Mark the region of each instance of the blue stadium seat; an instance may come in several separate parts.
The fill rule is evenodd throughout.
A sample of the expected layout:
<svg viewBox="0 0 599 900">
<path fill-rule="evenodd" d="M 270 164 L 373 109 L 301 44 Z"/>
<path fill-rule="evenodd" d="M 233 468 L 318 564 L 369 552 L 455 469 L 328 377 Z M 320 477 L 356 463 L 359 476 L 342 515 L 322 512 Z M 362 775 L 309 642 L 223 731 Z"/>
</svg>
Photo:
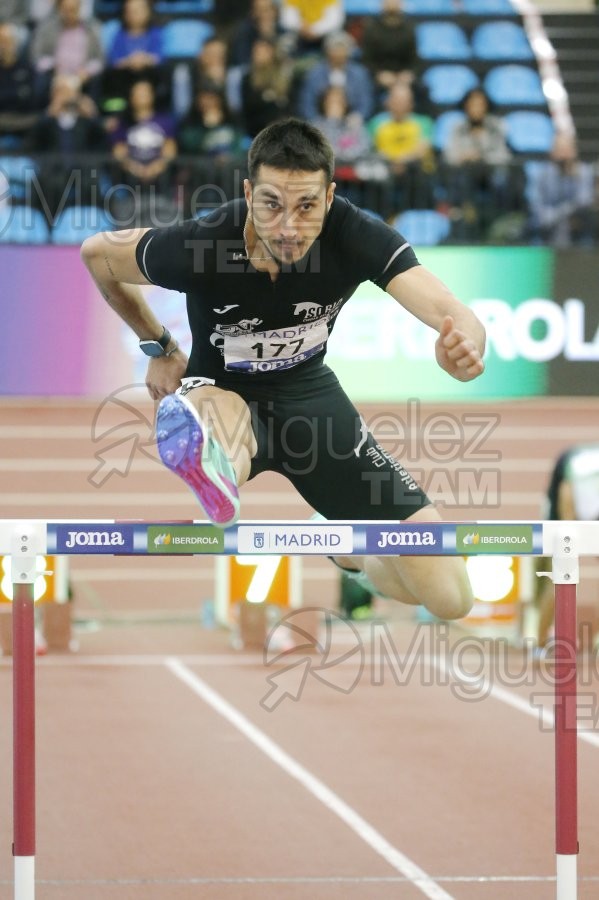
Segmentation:
<svg viewBox="0 0 599 900">
<path fill-rule="evenodd" d="M 479 79 L 475 72 L 467 66 L 462 64 L 441 64 L 431 66 L 425 71 L 422 79 L 428 90 L 431 102 L 437 105 L 458 105 L 468 91 L 479 85 Z"/>
<path fill-rule="evenodd" d="M 549 153 L 553 144 L 555 133 L 553 122 L 549 115 L 538 111 L 527 110 L 510 112 L 504 118 L 506 129 L 506 139 L 512 150 L 517 153 Z"/>
<path fill-rule="evenodd" d="M 101 24 L 101 41 L 103 50 L 106 57 L 109 54 L 116 36 L 120 29 L 122 22 L 118 19 L 111 19 Z"/>
<path fill-rule="evenodd" d="M 463 10 L 466 14 L 478 16 L 501 15 L 516 15 L 517 12 L 510 0 L 462 0 L 462 6 Z"/>
<path fill-rule="evenodd" d="M 114 224 L 112 220 L 101 208 L 93 206 L 74 206 L 64 208 L 55 221 L 52 230 L 51 239 L 54 244 L 72 244 L 79 245 L 88 237 L 102 231 L 114 230 Z"/>
<path fill-rule="evenodd" d="M 0 209 L 0 242 L 5 243 L 32 244 L 46 244 L 50 238 L 46 219 L 40 211 L 26 206 L 5 206 Z"/>
<path fill-rule="evenodd" d="M 435 120 L 433 134 L 433 145 L 436 150 L 442 152 L 446 145 L 448 138 L 457 122 L 464 120 L 465 114 L 459 110 L 447 110 L 439 115 Z"/>
<path fill-rule="evenodd" d="M 546 102 L 538 72 L 524 65 L 509 64 L 494 67 L 486 75 L 484 81 L 484 88 L 491 102 L 498 105 L 523 106 L 544 106 Z"/>
<path fill-rule="evenodd" d="M 479 59 L 508 61 L 529 60 L 534 58 L 533 53 L 524 29 L 519 24 L 509 21 L 492 21 L 483 23 L 474 30 L 471 40 L 474 56 Z"/>
<path fill-rule="evenodd" d="M 447 16 L 459 12 L 459 4 L 452 0 L 404 0 L 403 9 L 406 14 L 411 15 L 416 15 Z"/>
<path fill-rule="evenodd" d="M 344 0 L 343 6 L 346 15 L 349 16 L 375 15 L 380 13 L 382 9 L 382 0 Z"/>
<path fill-rule="evenodd" d="M 163 51 L 165 58 L 170 59 L 195 57 L 200 51 L 205 41 L 214 34 L 213 26 L 203 21 L 188 19 L 177 19 L 169 22 L 165 25 L 163 33 Z"/>
<path fill-rule="evenodd" d="M 425 22 L 416 24 L 416 39 L 419 58 L 426 60 L 448 60 L 459 59 L 464 60 L 472 58 L 472 51 L 467 36 L 460 26 L 452 22 Z"/>
<path fill-rule="evenodd" d="M 426 210 L 408 210 L 398 215 L 393 223 L 393 227 L 413 245 L 420 246 L 431 246 L 439 244 L 449 236 L 451 228 L 450 220 L 438 211 L 425 209 Z"/>
<path fill-rule="evenodd" d="M 27 185 L 36 177 L 38 170 L 36 162 L 31 158 L 24 156 L 0 156 L 0 170 L 8 181 L 10 190 L 10 194 L 14 200 L 25 200 L 27 193 Z"/>
<path fill-rule="evenodd" d="M 198 15 L 213 13 L 214 5 L 213 0 L 166 0 L 166 2 L 157 1 L 154 7 L 156 14 L 168 16 L 177 15 Z"/>
</svg>

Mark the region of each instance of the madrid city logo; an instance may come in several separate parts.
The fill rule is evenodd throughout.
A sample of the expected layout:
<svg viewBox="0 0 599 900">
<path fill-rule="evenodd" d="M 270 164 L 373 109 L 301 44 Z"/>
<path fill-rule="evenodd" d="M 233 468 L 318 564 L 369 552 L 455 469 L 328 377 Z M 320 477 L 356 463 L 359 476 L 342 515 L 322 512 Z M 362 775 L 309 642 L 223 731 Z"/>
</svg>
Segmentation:
<svg viewBox="0 0 599 900">
<path fill-rule="evenodd" d="M 265 542 L 265 536 L 264 532 L 255 532 L 253 539 L 254 547 L 257 549 L 263 549 Z"/>
</svg>

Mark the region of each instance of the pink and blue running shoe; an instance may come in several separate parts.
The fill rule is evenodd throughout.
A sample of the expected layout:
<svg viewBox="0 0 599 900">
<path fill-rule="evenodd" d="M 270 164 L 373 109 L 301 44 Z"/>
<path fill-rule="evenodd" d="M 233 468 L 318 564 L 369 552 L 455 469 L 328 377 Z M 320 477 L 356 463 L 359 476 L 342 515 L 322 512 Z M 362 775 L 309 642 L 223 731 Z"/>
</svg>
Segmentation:
<svg viewBox="0 0 599 900">
<path fill-rule="evenodd" d="M 156 425 L 157 445 L 162 462 L 180 477 L 193 491 L 209 518 L 214 524 L 224 527 L 234 524 L 239 516 L 240 504 L 234 469 L 219 443 L 213 438 L 208 427 L 203 423 L 196 409 L 187 398 L 178 394 L 173 394 L 164 398 L 159 404 Z"/>
</svg>

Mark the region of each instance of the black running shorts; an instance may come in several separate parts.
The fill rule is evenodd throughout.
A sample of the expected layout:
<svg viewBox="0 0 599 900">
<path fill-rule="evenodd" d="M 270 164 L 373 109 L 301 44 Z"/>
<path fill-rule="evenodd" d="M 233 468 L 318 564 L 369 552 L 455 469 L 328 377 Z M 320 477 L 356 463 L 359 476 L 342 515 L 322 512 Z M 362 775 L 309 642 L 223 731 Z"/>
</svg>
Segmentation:
<svg viewBox="0 0 599 900">
<path fill-rule="evenodd" d="M 186 379 L 182 394 L 202 383 L 209 383 L 221 388 L 234 391 L 244 399 L 250 409 L 258 450 L 252 462 L 250 479 L 265 471 L 274 471 L 287 477 L 308 504 L 328 519 L 371 520 L 404 520 L 431 502 L 400 462 L 385 451 L 376 441 L 328 366 L 319 365 L 300 377 L 273 379 L 261 384 L 259 377 L 220 381 L 212 379 Z"/>
</svg>

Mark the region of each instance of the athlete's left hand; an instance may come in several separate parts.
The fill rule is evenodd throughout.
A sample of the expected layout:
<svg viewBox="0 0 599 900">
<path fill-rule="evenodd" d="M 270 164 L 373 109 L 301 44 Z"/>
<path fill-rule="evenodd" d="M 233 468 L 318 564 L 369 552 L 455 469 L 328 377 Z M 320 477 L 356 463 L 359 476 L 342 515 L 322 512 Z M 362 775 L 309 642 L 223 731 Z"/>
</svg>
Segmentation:
<svg viewBox="0 0 599 900">
<path fill-rule="evenodd" d="M 481 354 L 474 341 L 456 327 L 452 316 L 446 316 L 443 320 L 438 338 L 435 345 L 436 359 L 440 367 L 458 380 L 465 382 L 478 377 L 484 370 L 484 364 Z"/>
<path fill-rule="evenodd" d="M 185 374 L 188 360 L 187 355 L 178 348 L 172 355 L 153 358 L 149 361 L 146 377 L 146 386 L 150 395 L 153 400 L 159 400 L 168 395 L 174 393 L 181 385 L 181 380 Z"/>
</svg>

